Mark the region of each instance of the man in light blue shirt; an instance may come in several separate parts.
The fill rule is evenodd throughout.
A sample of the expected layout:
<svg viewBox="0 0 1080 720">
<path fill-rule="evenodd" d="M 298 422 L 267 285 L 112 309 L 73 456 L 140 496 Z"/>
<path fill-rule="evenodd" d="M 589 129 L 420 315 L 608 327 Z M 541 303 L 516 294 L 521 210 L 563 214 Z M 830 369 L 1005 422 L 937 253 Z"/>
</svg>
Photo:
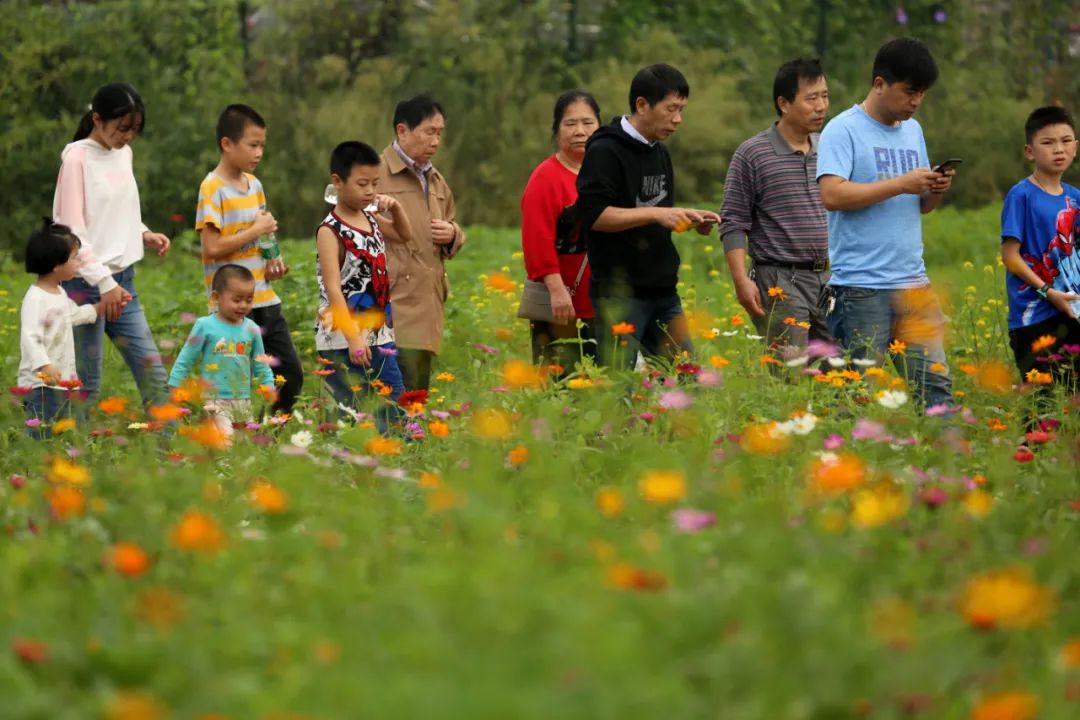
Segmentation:
<svg viewBox="0 0 1080 720">
<path fill-rule="evenodd" d="M 830 331 L 854 357 L 881 359 L 892 346 L 895 365 L 914 389 L 916 401 L 925 406 L 952 405 L 953 399 L 943 343 L 944 316 L 929 284 L 923 259 L 921 215 L 939 207 L 955 170 L 931 171 L 922 129 L 913 116 L 938 76 L 938 69 L 927 47 L 919 40 L 901 37 L 882 46 L 874 61 L 872 86 L 865 100 L 837 116 L 825 127 L 819 143 L 817 177 L 823 203 L 828 212 L 829 250 L 835 304 L 829 316 Z"/>
</svg>

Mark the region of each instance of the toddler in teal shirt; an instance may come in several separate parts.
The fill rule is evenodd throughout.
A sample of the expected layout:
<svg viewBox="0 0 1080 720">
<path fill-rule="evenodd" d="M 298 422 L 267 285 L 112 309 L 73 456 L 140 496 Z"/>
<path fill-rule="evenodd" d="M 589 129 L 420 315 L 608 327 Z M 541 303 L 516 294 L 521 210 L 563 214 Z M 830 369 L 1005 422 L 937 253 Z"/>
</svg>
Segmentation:
<svg viewBox="0 0 1080 720">
<path fill-rule="evenodd" d="M 218 311 L 197 320 L 172 369 L 169 379 L 169 387 L 179 387 L 191 374 L 196 365 L 201 365 L 202 375 L 212 386 L 212 395 L 204 406 L 220 431 L 229 439 L 232 435 L 232 422 L 251 421 L 251 385 L 254 374 L 261 388 L 272 394 L 274 390 L 274 377 L 266 358 L 260 327 L 247 317 L 251 309 L 255 292 L 255 279 L 250 270 L 239 265 L 229 264 L 217 269 L 212 282 L 212 296 Z"/>
</svg>

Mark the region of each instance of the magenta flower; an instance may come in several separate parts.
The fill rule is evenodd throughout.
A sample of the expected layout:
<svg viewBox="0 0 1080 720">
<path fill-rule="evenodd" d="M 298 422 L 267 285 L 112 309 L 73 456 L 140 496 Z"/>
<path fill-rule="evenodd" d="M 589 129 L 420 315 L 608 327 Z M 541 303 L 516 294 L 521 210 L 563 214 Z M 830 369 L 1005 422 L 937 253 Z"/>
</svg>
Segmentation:
<svg viewBox="0 0 1080 720">
<path fill-rule="evenodd" d="M 697 382 L 701 387 L 710 388 L 719 387 L 722 383 L 722 377 L 721 373 L 712 371 L 702 370 L 697 375 Z"/>
<path fill-rule="evenodd" d="M 30 418 L 25 421 L 25 425 L 29 428 L 36 428 L 42 425 L 42 420 L 35 418 Z"/>
<path fill-rule="evenodd" d="M 684 533 L 694 533 L 702 530 L 715 524 L 717 519 L 714 513 L 692 508 L 681 508 L 673 512 L 672 517 L 673 523 L 677 532 Z"/>
<path fill-rule="evenodd" d="M 694 403 L 693 398 L 688 394 L 681 390 L 672 390 L 661 395 L 658 402 L 659 406 L 666 409 L 672 409 L 679 410 L 688 408 Z"/>
<path fill-rule="evenodd" d="M 823 442 L 824 449 L 829 450 L 837 450 L 845 444 L 844 438 L 839 434 L 833 433 L 826 437 Z"/>
</svg>

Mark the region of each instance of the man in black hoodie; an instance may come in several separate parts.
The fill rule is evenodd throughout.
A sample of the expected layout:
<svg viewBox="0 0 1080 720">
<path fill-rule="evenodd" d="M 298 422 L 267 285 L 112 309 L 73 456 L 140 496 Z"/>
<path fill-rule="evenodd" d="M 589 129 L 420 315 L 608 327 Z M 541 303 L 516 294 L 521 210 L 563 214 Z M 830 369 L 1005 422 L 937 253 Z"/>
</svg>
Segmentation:
<svg viewBox="0 0 1080 720">
<path fill-rule="evenodd" d="M 577 212 L 586 236 L 588 258 L 592 268 L 590 294 L 597 316 L 598 359 L 603 365 L 631 367 L 639 349 L 648 357 L 672 357 L 692 347 L 677 288 L 680 259 L 670 234 L 695 227 L 700 234 L 708 235 L 721 218 L 714 212 L 674 207 L 674 175 L 670 154 L 661 141 L 673 135 L 681 122 L 690 91 L 685 77 L 672 66 L 659 64 L 642 69 L 632 80 L 629 96 L 630 115 L 617 118 L 591 136 L 577 181 Z"/>
</svg>

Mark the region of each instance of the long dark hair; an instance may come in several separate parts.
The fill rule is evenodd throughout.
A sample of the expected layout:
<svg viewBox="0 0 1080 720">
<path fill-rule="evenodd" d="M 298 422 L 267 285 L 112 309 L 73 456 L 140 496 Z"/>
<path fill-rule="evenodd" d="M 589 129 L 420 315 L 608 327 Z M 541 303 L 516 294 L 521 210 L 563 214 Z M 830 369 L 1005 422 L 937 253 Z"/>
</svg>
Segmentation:
<svg viewBox="0 0 1080 720">
<path fill-rule="evenodd" d="M 141 133 L 146 121 L 146 113 L 144 104 L 141 97 L 134 87 L 127 83 L 115 82 L 103 86 L 97 90 L 92 100 L 91 107 L 81 119 L 73 139 L 77 141 L 84 139 L 90 135 L 94 127 L 93 117 L 95 113 L 104 121 L 112 120 L 134 114 L 141 114 L 141 120 L 137 132 Z"/>
<path fill-rule="evenodd" d="M 598 103 L 592 94 L 584 90 L 576 89 L 564 93 L 557 99 L 554 107 L 553 116 L 552 133 L 553 137 L 558 135 L 559 127 L 569 106 L 578 101 L 585 102 L 594 112 L 597 118 L 598 124 L 601 122 L 600 115 L 601 111 Z"/>
</svg>

